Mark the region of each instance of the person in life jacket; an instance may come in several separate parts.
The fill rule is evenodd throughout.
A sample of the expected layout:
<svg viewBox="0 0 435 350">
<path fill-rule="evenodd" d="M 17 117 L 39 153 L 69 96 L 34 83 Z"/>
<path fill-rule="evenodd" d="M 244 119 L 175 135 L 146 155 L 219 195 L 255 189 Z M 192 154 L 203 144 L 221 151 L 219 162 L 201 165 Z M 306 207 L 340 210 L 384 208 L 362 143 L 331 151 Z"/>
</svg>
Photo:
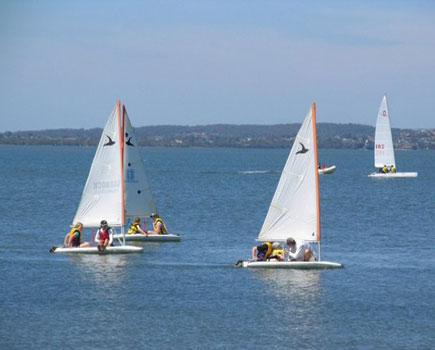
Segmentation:
<svg viewBox="0 0 435 350">
<path fill-rule="evenodd" d="M 108 246 L 112 243 L 113 239 L 113 229 L 109 227 L 107 221 L 103 219 L 100 223 L 100 227 L 97 232 L 95 239 L 95 240 L 99 242 L 97 247 L 98 251 L 103 252 L 106 248 Z"/>
<path fill-rule="evenodd" d="M 272 251 L 269 257 L 267 258 L 271 261 L 284 261 L 285 253 L 283 248 L 279 242 L 274 242 L 272 245 Z"/>
<path fill-rule="evenodd" d="M 163 234 L 167 234 L 167 230 L 165 225 L 163 221 L 159 216 L 158 214 L 154 213 L 152 213 L 150 217 L 153 219 L 153 231 L 148 231 L 148 233 Z"/>
<path fill-rule="evenodd" d="M 272 243 L 270 242 L 264 242 L 264 243 L 258 246 L 254 246 L 252 249 L 252 260 L 257 261 L 265 261 L 268 259 L 272 252 Z"/>
<path fill-rule="evenodd" d="M 390 172 L 392 173 L 396 173 L 396 169 L 393 164 L 392 166 L 391 164 L 390 168 Z"/>
<path fill-rule="evenodd" d="M 128 234 L 142 234 L 147 236 L 148 235 L 148 231 L 146 229 L 144 230 L 141 228 L 140 223 L 140 219 L 139 217 L 135 217 L 135 218 L 132 222 L 128 230 Z"/>
<path fill-rule="evenodd" d="M 384 165 L 381 170 L 382 173 L 388 173 L 388 169 L 386 165 Z"/>
<path fill-rule="evenodd" d="M 71 247 L 78 248 L 89 247 L 92 245 L 88 242 L 82 242 L 82 235 L 83 225 L 81 222 L 77 222 L 72 228 L 69 233 L 68 232 L 65 236 L 64 243 L 65 247 Z"/>
</svg>

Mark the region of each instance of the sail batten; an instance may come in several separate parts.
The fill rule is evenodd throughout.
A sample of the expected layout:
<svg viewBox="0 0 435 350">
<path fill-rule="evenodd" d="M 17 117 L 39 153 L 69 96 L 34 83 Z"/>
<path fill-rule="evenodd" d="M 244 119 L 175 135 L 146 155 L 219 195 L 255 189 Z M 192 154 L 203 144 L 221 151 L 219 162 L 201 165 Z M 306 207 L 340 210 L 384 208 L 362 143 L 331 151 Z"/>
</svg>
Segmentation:
<svg viewBox="0 0 435 350">
<path fill-rule="evenodd" d="M 385 165 L 390 166 L 392 165 L 396 167 L 394 151 L 392 136 L 391 131 L 390 119 L 386 95 L 384 95 L 382 99 L 380 107 L 378 113 L 376 124 L 375 137 L 374 155 L 375 165 L 376 168 L 381 168 Z"/>
<path fill-rule="evenodd" d="M 317 153 L 315 122 L 315 108 L 314 103 L 306 116 L 296 137 L 283 170 L 263 225 L 257 240 L 284 241 L 290 236 L 298 240 L 311 241 L 320 241 L 320 221 L 318 192 Z"/>
</svg>

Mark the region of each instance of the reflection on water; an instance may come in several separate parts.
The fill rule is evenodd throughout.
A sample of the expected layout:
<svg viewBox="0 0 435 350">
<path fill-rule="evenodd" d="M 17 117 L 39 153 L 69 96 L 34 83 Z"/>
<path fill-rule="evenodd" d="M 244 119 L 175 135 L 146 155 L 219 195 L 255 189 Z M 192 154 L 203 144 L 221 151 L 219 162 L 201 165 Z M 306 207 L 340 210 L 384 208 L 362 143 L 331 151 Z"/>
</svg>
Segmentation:
<svg viewBox="0 0 435 350">
<path fill-rule="evenodd" d="M 79 269 L 80 278 L 83 278 L 86 283 L 96 284 L 104 288 L 110 289 L 121 285 L 126 277 L 125 273 L 126 271 L 125 267 L 128 265 L 128 255 L 120 254 L 100 255 L 86 254 L 80 255 L 69 256 L 70 260 L 76 264 Z"/>
<path fill-rule="evenodd" d="M 312 302 L 319 296 L 319 280 L 322 272 L 318 270 L 306 271 L 308 270 L 274 269 L 261 269 L 263 270 L 255 271 L 271 287 L 267 290 L 279 297 L 293 299 L 297 299 L 306 302 Z"/>
<path fill-rule="evenodd" d="M 264 269 L 256 271 L 261 279 L 265 281 L 266 287 L 266 292 L 278 299 L 282 308 L 284 324 L 296 322 L 301 330 L 309 331 L 316 319 L 321 303 L 321 292 L 319 282 L 323 271 L 315 270 L 310 271 L 306 270 Z"/>
</svg>

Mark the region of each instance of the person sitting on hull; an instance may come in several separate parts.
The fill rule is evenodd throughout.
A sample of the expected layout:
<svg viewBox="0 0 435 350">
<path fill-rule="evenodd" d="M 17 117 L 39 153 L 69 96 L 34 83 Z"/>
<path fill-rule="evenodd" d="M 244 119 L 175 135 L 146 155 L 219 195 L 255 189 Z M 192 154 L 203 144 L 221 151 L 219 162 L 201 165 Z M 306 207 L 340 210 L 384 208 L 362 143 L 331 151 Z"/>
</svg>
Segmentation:
<svg viewBox="0 0 435 350">
<path fill-rule="evenodd" d="M 388 173 L 388 168 L 385 164 L 380 170 L 380 172 L 385 174 Z"/>
<path fill-rule="evenodd" d="M 289 247 L 287 251 L 288 255 L 288 260 L 291 261 L 316 261 L 315 255 L 312 249 L 310 244 L 306 242 L 298 243 L 291 237 L 290 237 L 288 238 L 287 238 L 286 242 Z"/>
<path fill-rule="evenodd" d="M 95 241 L 98 241 L 98 245 L 97 247 L 98 251 L 102 253 L 107 247 L 108 246 L 112 244 L 113 240 L 113 230 L 112 228 L 108 226 L 108 224 L 106 220 L 102 220 L 100 223 L 100 227 L 97 232 L 95 239 Z"/>
<path fill-rule="evenodd" d="M 153 230 L 151 230 L 147 231 L 149 235 L 151 233 L 160 235 L 167 234 L 167 230 L 165 225 L 163 221 L 158 214 L 154 213 L 153 212 L 150 216 L 153 220 Z"/>
<path fill-rule="evenodd" d="M 139 217 L 135 217 L 135 218 L 132 222 L 128 230 L 128 234 L 142 234 L 146 236 L 148 235 L 148 231 L 142 229 L 140 223 L 140 219 Z"/>
<path fill-rule="evenodd" d="M 394 165 L 391 165 L 390 168 L 390 173 L 396 173 L 396 169 Z"/>
<path fill-rule="evenodd" d="M 92 245 L 88 242 L 82 242 L 82 235 L 83 225 L 81 222 L 77 222 L 72 228 L 69 233 L 67 233 L 65 237 L 64 242 L 65 247 L 76 248 L 80 248 L 89 247 Z"/>
</svg>

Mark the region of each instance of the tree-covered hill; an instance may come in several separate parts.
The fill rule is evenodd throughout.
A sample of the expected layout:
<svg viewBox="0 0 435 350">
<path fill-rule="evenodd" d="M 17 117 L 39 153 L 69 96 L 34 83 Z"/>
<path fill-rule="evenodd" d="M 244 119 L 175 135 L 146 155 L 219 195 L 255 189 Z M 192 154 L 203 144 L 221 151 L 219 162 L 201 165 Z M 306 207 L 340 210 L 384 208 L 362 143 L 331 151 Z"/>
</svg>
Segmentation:
<svg viewBox="0 0 435 350">
<path fill-rule="evenodd" d="M 214 124 L 216 125 L 182 126 L 170 125 L 135 127 L 136 137 L 140 146 L 179 147 L 211 147 L 276 148 L 289 147 L 293 141 L 296 134 L 301 124 L 248 125 Z M 101 127 L 91 129 L 58 129 L 34 131 L 5 132 L 0 134 L 0 144 L 53 145 L 69 145 L 92 146 L 97 144 L 102 132 Z M 375 130 L 372 126 L 356 124 L 317 123 L 319 148 L 343 148 L 358 149 L 363 148 L 372 149 Z M 392 129 L 395 147 L 406 149 L 435 149 L 435 130 Z"/>
</svg>

